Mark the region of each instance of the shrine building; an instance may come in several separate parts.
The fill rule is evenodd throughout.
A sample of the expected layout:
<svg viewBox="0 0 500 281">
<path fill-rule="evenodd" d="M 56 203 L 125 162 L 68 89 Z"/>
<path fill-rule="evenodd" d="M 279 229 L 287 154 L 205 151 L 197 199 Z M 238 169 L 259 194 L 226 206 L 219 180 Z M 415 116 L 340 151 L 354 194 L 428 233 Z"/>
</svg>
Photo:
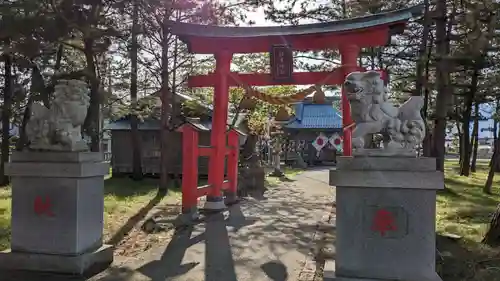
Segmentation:
<svg viewBox="0 0 500 281">
<path fill-rule="evenodd" d="M 283 124 L 283 129 L 287 137 L 288 142 L 286 148 L 287 153 L 284 154 L 285 162 L 289 163 L 295 161 L 298 153 L 302 156 L 303 160 L 310 165 L 330 163 L 335 163 L 337 156 L 341 155 L 342 151 L 342 116 L 338 109 L 333 106 L 334 103 L 340 101 L 340 97 L 327 97 L 324 103 L 315 103 L 310 97 L 301 102 L 294 105 L 294 114 L 287 123 Z M 314 146 L 319 137 L 325 141 L 322 145 L 318 146 L 319 150 Z M 334 139 L 339 139 L 336 145 Z"/>
</svg>

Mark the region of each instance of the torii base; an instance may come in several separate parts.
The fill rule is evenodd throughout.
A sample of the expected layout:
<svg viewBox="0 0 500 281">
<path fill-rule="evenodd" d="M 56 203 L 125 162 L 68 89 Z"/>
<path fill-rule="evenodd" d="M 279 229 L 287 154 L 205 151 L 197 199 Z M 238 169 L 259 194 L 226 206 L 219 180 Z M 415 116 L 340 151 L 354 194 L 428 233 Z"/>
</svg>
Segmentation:
<svg viewBox="0 0 500 281">
<path fill-rule="evenodd" d="M 206 212 L 219 212 L 227 209 L 227 207 L 224 202 L 224 197 L 221 197 L 207 196 L 206 199 L 203 209 Z"/>
</svg>

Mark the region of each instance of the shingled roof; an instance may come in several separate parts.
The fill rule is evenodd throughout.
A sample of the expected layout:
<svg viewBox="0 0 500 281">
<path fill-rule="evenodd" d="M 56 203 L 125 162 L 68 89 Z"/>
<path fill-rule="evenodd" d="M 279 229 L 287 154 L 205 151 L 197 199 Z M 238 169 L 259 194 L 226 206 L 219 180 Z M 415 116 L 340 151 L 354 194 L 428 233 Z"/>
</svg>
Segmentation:
<svg viewBox="0 0 500 281">
<path fill-rule="evenodd" d="M 299 103 L 295 105 L 295 115 L 289 122 L 283 126 L 288 129 L 338 129 L 342 128 L 342 117 L 340 113 L 334 108 L 332 104 Z"/>
</svg>

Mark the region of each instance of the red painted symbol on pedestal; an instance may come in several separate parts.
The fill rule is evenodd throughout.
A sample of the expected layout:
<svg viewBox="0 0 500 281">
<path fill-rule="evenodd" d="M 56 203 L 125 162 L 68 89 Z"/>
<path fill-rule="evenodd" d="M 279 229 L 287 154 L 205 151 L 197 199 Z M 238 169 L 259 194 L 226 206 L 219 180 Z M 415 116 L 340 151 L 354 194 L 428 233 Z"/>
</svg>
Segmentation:
<svg viewBox="0 0 500 281">
<path fill-rule="evenodd" d="M 381 236 L 385 236 L 387 232 L 392 231 L 396 231 L 397 227 L 395 223 L 395 220 L 392 213 L 384 209 L 380 209 L 375 213 L 374 220 L 372 226 L 372 230 L 380 233 Z"/>
<path fill-rule="evenodd" d="M 45 201 L 41 196 L 37 196 L 35 199 L 34 204 L 34 210 L 37 215 L 45 215 L 51 217 L 55 216 L 54 215 L 51 209 L 52 209 L 52 205 L 50 199 L 51 198 L 45 197 Z"/>
</svg>

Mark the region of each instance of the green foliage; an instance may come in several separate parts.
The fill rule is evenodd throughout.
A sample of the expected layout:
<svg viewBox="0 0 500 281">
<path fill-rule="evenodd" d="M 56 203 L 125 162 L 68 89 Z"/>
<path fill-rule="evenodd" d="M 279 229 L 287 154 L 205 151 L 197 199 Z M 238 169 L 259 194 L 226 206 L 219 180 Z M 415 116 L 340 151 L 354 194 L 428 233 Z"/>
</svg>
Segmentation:
<svg viewBox="0 0 500 281">
<path fill-rule="evenodd" d="M 249 128 L 251 132 L 258 135 L 262 135 L 266 133 L 266 129 L 271 120 L 277 113 L 280 108 L 281 107 L 285 106 L 290 114 L 292 111 L 291 105 L 275 105 L 266 103 L 262 101 L 258 101 L 256 107 L 249 113 L 248 120 Z M 267 94 L 275 96 L 280 96 L 291 95 L 297 92 L 299 90 L 294 86 L 275 86 L 271 87 L 265 87 L 257 88 L 257 90 L 264 92 Z"/>
</svg>

